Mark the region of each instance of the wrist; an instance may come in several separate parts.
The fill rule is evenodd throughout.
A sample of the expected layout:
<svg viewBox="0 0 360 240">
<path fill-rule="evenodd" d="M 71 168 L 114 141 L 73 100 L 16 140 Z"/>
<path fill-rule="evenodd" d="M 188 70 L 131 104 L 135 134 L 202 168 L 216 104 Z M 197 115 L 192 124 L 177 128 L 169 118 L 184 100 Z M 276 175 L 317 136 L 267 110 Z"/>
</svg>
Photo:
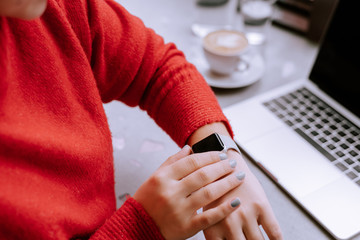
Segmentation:
<svg viewBox="0 0 360 240">
<path fill-rule="evenodd" d="M 230 136 L 226 135 L 222 135 L 217 133 L 213 133 L 196 143 L 192 146 L 192 151 L 195 153 L 207 152 L 212 151 L 220 151 L 226 153 L 231 150 L 233 150 L 237 152 L 237 153 L 241 155 L 241 154 L 240 150 L 235 142 Z"/>
<path fill-rule="evenodd" d="M 192 133 L 187 142 L 188 145 L 191 146 L 205 138 L 215 132 L 222 135 L 231 136 L 231 135 L 228 131 L 224 123 L 220 122 L 215 122 L 203 126 L 198 129 Z"/>
</svg>

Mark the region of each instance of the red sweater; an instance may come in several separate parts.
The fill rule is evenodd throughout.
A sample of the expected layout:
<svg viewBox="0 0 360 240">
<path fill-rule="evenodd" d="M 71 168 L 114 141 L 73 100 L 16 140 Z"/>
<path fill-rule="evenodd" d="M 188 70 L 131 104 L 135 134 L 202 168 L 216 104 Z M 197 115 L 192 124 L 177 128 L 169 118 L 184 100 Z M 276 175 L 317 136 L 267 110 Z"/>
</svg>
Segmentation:
<svg viewBox="0 0 360 240">
<path fill-rule="evenodd" d="M 172 44 L 164 44 L 163 39 L 144 26 L 142 22 L 112 0 L 49 0 L 46 12 L 40 19 L 29 21 L 0 17 L 0 239 L 108 239 L 163 239 L 156 225 L 140 204 L 131 198 L 117 211 L 114 189 L 113 151 L 110 132 L 102 103 L 118 100 L 132 106 L 141 106 L 181 147 L 193 131 L 205 124 L 223 120 L 229 127 L 212 91 L 193 66 L 186 61 L 182 53 Z"/>
</svg>

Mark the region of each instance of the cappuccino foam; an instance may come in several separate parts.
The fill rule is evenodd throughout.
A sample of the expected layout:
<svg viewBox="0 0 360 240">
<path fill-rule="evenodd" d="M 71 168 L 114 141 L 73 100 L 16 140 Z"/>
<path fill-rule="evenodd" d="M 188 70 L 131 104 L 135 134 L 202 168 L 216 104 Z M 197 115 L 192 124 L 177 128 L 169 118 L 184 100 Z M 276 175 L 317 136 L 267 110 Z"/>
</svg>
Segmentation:
<svg viewBox="0 0 360 240">
<path fill-rule="evenodd" d="M 236 54 L 240 52 L 245 49 L 248 45 L 248 41 L 244 34 L 240 32 L 233 31 L 227 30 L 221 30 L 213 32 L 212 32 L 205 36 L 203 40 L 204 47 L 209 51 L 218 54 L 225 55 L 229 55 Z"/>
</svg>

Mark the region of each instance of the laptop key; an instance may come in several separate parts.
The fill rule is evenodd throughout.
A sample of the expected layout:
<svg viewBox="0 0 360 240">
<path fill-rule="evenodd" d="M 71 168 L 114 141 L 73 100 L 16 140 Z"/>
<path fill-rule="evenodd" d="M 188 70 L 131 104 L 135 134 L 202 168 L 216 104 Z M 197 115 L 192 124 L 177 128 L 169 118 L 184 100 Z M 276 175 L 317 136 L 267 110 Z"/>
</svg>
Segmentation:
<svg viewBox="0 0 360 240">
<path fill-rule="evenodd" d="M 325 129 L 324 134 L 328 136 L 331 135 L 331 132 L 327 130 L 326 131 Z"/>
<path fill-rule="evenodd" d="M 336 118 L 333 120 L 337 123 L 340 123 L 342 120 L 338 118 Z"/>
<path fill-rule="evenodd" d="M 345 159 L 345 162 L 349 165 L 350 165 L 354 163 L 354 161 L 349 158 Z"/>
<path fill-rule="evenodd" d="M 343 131 L 339 131 L 338 134 L 342 137 L 346 136 L 346 135 Z"/>
<path fill-rule="evenodd" d="M 301 123 L 302 121 L 302 119 L 301 118 L 297 118 L 294 120 L 298 123 Z"/>
<path fill-rule="evenodd" d="M 356 131 L 354 130 L 350 132 L 352 133 L 351 134 L 354 136 L 358 136 L 360 134 Z"/>
<path fill-rule="evenodd" d="M 360 180 L 356 181 L 356 185 L 357 183 L 360 187 Z"/>
<path fill-rule="evenodd" d="M 314 136 L 318 136 L 320 134 L 318 132 L 314 131 L 313 131 L 310 133 Z"/>
<path fill-rule="evenodd" d="M 349 177 L 349 178 L 353 180 L 353 179 L 357 178 L 357 175 L 353 172 L 351 171 L 345 174 Z"/>
<path fill-rule="evenodd" d="M 288 126 L 292 127 L 294 125 L 290 120 L 286 120 L 285 122 Z"/>
<path fill-rule="evenodd" d="M 352 151 L 349 152 L 350 155 L 354 157 L 358 156 L 358 153 L 352 150 Z"/>
<path fill-rule="evenodd" d="M 338 155 L 340 157 L 346 156 L 345 155 L 343 152 L 339 151 L 335 153 L 337 154 L 335 155 Z"/>
<path fill-rule="evenodd" d="M 348 169 L 345 165 L 340 162 L 339 162 L 335 164 L 341 171 L 346 171 Z"/>
<path fill-rule="evenodd" d="M 337 126 L 335 125 L 330 125 L 330 127 L 332 130 L 336 130 L 337 128 Z"/>
<path fill-rule="evenodd" d="M 349 148 L 350 147 L 346 144 L 344 143 L 340 145 L 344 150 L 345 148 L 345 150 Z"/>
<path fill-rule="evenodd" d="M 331 150 L 334 150 L 336 148 L 333 144 L 329 144 L 327 147 Z"/>
<path fill-rule="evenodd" d="M 286 108 L 285 106 L 278 101 L 276 100 L 274 100 L 274 103 L 283 110 L 287 109 Z"/>
</svg>

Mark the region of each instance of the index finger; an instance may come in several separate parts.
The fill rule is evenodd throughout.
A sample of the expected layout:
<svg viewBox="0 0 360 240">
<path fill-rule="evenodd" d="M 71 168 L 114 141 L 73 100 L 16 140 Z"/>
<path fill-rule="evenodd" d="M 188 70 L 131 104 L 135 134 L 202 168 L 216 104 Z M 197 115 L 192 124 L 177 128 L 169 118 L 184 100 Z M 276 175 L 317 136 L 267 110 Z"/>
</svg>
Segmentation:
<svg viewBox="0 0 360 240">
<path fill-rule="evenodd" d="M 205 166 L 218 162 L 227 158 L 227 157 L 226 153 L 215 151 L 211 151 L 213 152 L 208 152 L 192 154 L 181 159 L 176 162 L 170 166 L 173 178 L 179 180 L 185 177 L 195 171 Z"/>
<path fill-rule="evenodd" d="M 163 163 L 161 165 L 159 168 L 164 168 L 162 167 L 168 166 L 174 163 L 182 158 L 183 158 L 191 154 L 191 147 L 187 145 L 185 145 L 180 151 L 175 154 L 171 156 Z"/>
</svg>

